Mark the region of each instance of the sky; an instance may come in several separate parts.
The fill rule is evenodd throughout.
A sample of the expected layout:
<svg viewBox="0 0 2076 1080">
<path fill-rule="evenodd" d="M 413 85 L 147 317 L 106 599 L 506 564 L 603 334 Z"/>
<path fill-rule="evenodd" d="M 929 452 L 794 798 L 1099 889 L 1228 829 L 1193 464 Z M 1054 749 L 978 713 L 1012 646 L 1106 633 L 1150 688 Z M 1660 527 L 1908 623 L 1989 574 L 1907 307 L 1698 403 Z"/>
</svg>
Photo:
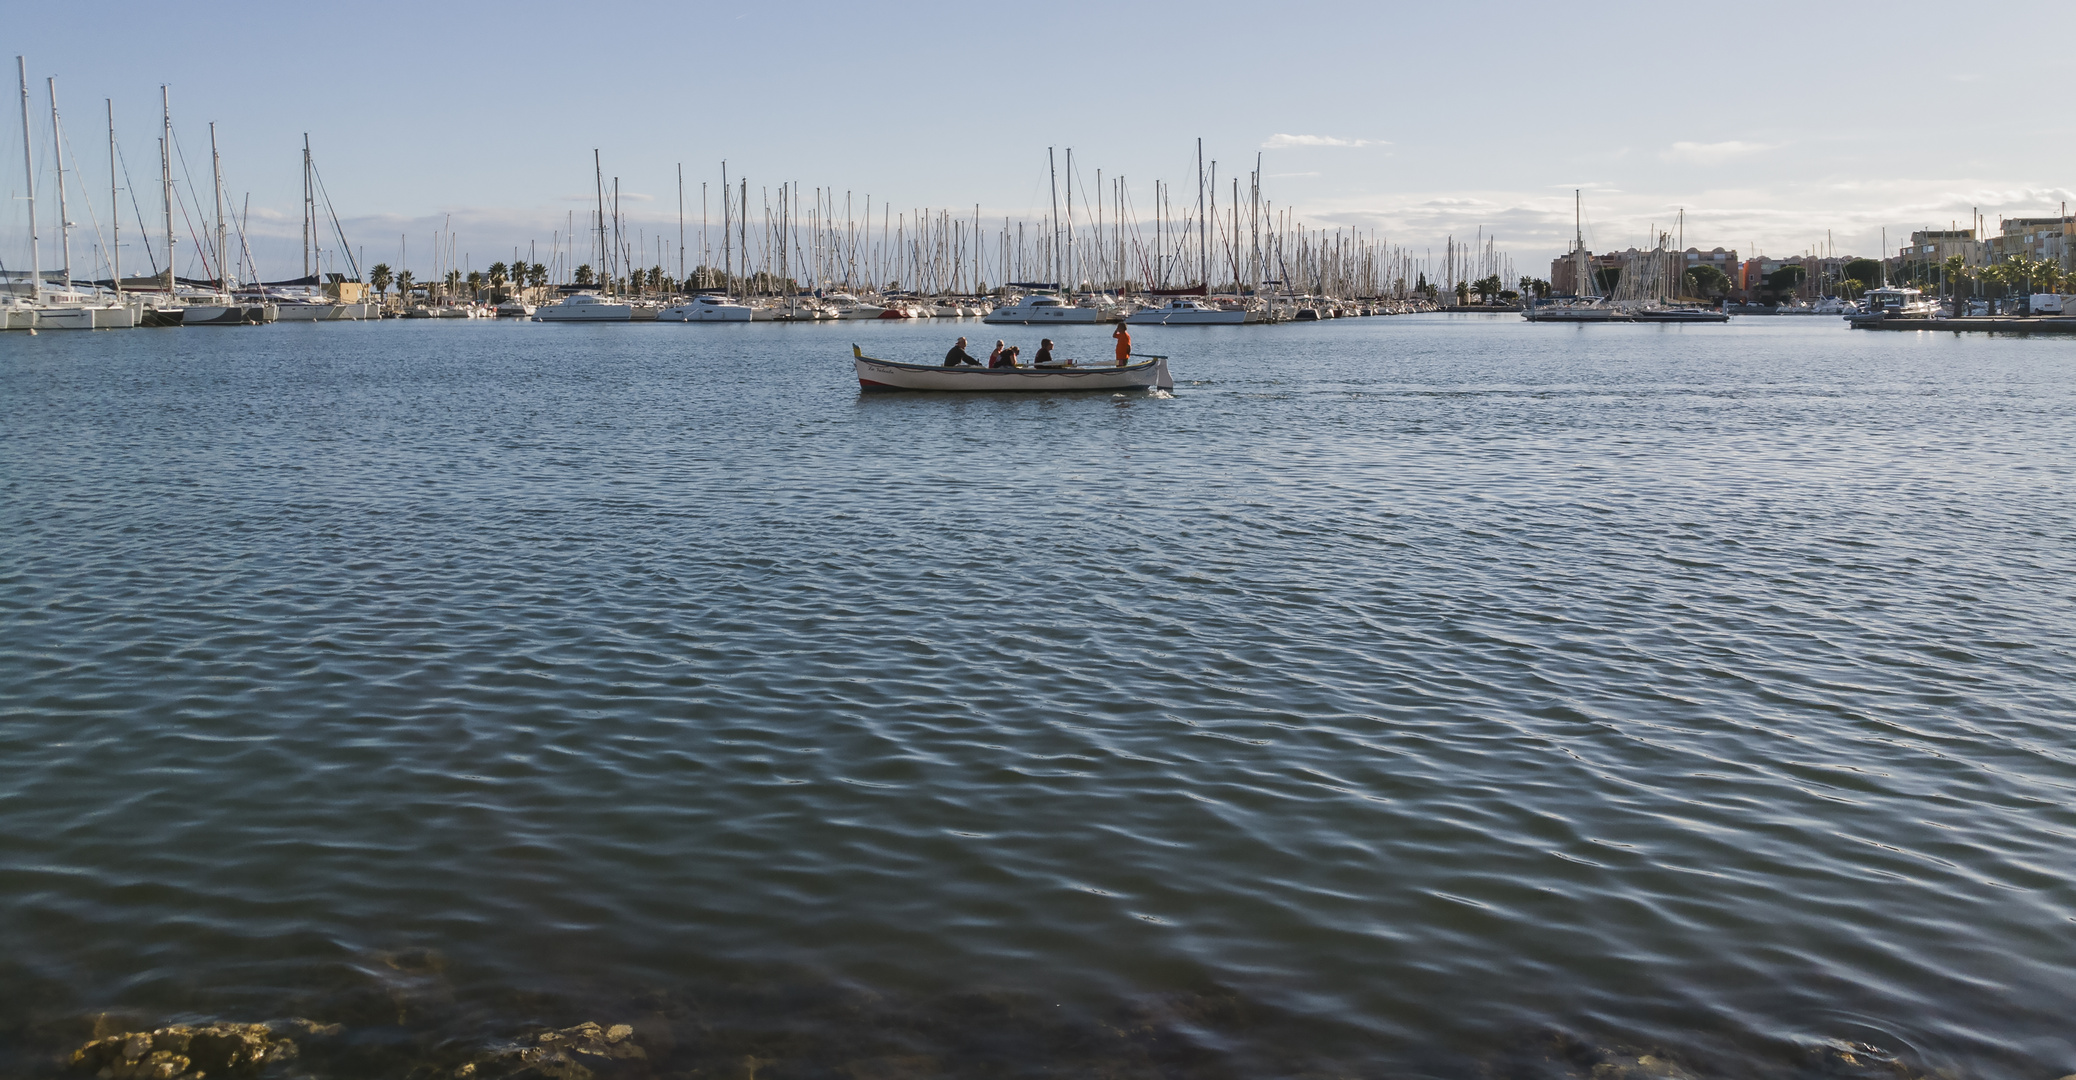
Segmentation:
<svg viewBox="0 0 2076 1080">
<path fill-rule="evenodd" d="M 160 85 L 168 85 L 177 140 L 198 192 L 208 196 L 208 123 L 215 121 L 231 203 L 250 198 L 250 234 L 263 277 L 300 274 L 301 148 L 305 132 L 348 239 L 367 259 L 429 270 L 433 233 L 451 228 L 465 264 L 480 269 L 531 244 L 544 257 L 553 233 L 594 205 L 594 149 L 633 228 L 675 239 L 681 164 L 695 224 L 701 182 L 717 191 L 722 163 L 753 192 L 785 182 L 850 193 L 856 207 L 949 208 L 990 221 L 1049 213 L 1047 153 L 1072 148 L 1085 189 L 1122 174 L 1143 217 L 1157 178 L 1194 202 L 1198 138 L 1226 190 L 1260 158 L 1266 196 L 1311 227 L 1355 229 L 1418 250 L 1486 236 L 1537 277 L 1571 242 L 1577 189 L 1594 251 L 1642 245 L 1680 219 L 1687 245 L 1792 256 L 1828 243 L 1842 255 L 1896 248 L 1913 228 L 2054 213 L 2076 198 L 2076 62 L 2066 4 L 2021 0 L 1983 7 L 1903 1 L 1879 5 L 1419 4 L 833 4 L 804 0 L 790 4 L 273 5 L 260 17 L 206 17 L 174 4 L 10 5 L 4 38 L 28 63 L 44 266 L 56 263 L 47 78 L 55 76 L 68 147 L 76 266 L 94 258 L 90 216 L 108 217 L 107 105 L 136 193 L 122 192 L 126 273 L 141 263 L 131 199 L 156 223 Z M 0 181 L 11 197 L 0 253 L 10 271 L 29 257 L 19 115 L 0 127 Z"/>
</svg>

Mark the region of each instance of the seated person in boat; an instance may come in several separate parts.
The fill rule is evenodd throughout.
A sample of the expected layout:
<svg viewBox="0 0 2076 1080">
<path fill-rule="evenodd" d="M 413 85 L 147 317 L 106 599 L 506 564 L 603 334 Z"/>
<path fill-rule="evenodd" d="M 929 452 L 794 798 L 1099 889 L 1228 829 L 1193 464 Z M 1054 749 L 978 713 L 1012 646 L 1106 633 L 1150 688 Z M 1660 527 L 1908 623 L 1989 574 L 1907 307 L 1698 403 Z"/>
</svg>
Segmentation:
<svg viewBox="0 0 2076 1080">
<path fill-rule="evenodd" d="M 998 339 L 988 359 L 988 367 L 993 368 L 1004 366 L 1000 362 L 1005 346 L 1004 340 Z"/>
<path fill-rule="evenodd" d="M 967 338 L 961 336 L 952 348 L 946 355 L 942 366 L 946 367 L 971 366 L 980 366 L 979 361 L 972 357 L 966 351 Z"/>
<path fill-rule="evenodd" d="M 1034 358 L 1033 367 L 1074 367 L 1074 360 L 1058 360 L 1053 357 L 1052 352 L 1054 343 L 1050 338 L 1042 339 L 1039 349 Z"/>
<path fill-rule="evenodd" d="M 1014 368 L 1018 366 L 1018 358 L 1020 354 L 1020 347 L 1010 346 L 1001 349 L 998 353 L 990 362 L 990 367 L 999 368 Z"/>
</svg>

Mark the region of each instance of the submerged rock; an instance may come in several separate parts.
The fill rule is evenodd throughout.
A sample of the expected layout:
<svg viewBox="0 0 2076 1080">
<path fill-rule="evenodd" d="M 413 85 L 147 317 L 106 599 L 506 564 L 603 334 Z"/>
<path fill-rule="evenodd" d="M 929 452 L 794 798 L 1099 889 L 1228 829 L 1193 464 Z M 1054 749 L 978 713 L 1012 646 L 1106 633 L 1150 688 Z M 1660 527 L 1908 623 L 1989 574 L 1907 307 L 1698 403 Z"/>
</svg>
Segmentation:
<svg viewBox="0 0 2076 1080">
<path fill-rule="evenodd" d="M 454 1070 L 456 1080 L 479 1078 L 486 1080 L 592 1080 L 600 1072 L 617 1073 L 633 1067 L 645 1072 L 648 1054 L 633 1040 L 633 1027 L 622 1023 L 605 1027 L 591 1021 L 568 1028 L 544 1032 L 517 1044 L 498 1048 Z"/>
<path fill-rule="evenodd" d="M 200 1080 L 209 1075 L 221 1078 L 254 1074 L 269 1065 L 294 1058 L 299 1050 L 291 1039 L 276 1036 L 268 1024 L 215 1023 L 202 1025 L 175 1025 L 144 1032 L 127 1032 L 98 1038 L 77 1049 L 70 1060 L 73 1069 L 93 1073 L 101 1080 Z M 337 1025 L 316 1025 L 304 1020 L 314 1034 L 332 1034 Z"/>
</svg>

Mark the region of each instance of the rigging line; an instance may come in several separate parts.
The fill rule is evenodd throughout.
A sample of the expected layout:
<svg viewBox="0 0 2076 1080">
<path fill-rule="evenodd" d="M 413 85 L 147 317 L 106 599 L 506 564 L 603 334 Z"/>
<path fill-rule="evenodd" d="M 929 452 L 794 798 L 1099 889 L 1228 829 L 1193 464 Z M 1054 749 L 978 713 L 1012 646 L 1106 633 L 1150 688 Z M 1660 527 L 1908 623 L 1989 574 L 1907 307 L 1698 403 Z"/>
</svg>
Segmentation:
<svg viewBox="0 0 2076 1080">
<path fill-rule="evenodd" d="M 180 208 L 183 221 L 188 227 L 196 249 L 196 256 L 201 262 L 205 275 L 210 271 L 210 245 L 201 237 L 196 235 L 194 219 L 188 216 L 186 199 L 179 199 L 176 188 L 176 201 Z M 190 171 L 184 157 L 184 148 L 178 143 L 177 128 L 173 134 L 174 149 L 181 162 L 183 178 L 187 181 L 189 195 L 193 196 L 193 183 Z M 215 277 L 227 290 L 229 279 L 219 272 Z M 202 216 L 197 203 L 195 217 Z"/>
<path fill-rule="evenodd" d="M 311 170 L 320 196 L 324 201 L 327 214 L 330 218 L 348 264 L 353 273 L 352 281 L 361 281 L 361 271 L 351 246 L 343 234 L 343 228 L 325 190 L 319 169 L 312 161 Z"/>
<path fill-rule="evenodd" d="M 144 238 L 142 245 L 153 268 L 154 276 L 159 272 L 149 241 L 149 232 L 142 217 L 141 206 L 137 203 L 135 188 L 128 171 L 126 158 L 122 153 L 119 142 L 117 148 L 117 156 L 123 172 L 126 190 L 132 195 L 133 209 L 137 219 L 140 237 Z"/>
<path fill-rule="evenodd" d="M 87 207 L 95 235 L 97 249 L 102 252 L 102 261 L 109 266 L 112 281 L 113 269 L 105 239 L 102 235 L 91 197 L 86 196 L 86 188 L 83 177 L 79 172 L 77 163 L 79 159 L 70 142 L 69 136 L 65 135 L 60 127 L 59 134 L 64 140 L 66 149 L 74 154 L 75 166 L 71 171 L 80 179 L 83 201 Z"/>
<path fill-rule="evenodd" d="M 1148 288 L 1153 288 L 1154 276 L 1152 267 L 1147 257 L 1139 220 L 1136 213 L 1136 206 L 1127 186 L 1122 188 L 1127 213 L 1130 215 L 1131 251 L 1137 258 Z M 1120 177 L 1121 186 L 1124 177 Z"/>
</svg>

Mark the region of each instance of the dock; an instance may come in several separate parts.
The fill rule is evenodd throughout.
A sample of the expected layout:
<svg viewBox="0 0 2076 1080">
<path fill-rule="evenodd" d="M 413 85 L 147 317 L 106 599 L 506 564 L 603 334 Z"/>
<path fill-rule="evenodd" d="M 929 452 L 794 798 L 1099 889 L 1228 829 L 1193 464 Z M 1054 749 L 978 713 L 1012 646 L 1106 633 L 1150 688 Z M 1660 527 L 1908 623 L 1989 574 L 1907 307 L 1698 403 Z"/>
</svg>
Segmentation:
<svg viewBox="0 0 2076 1080">
<path fill-rule="evenodd" d="M 1901 331 L 1926 331 L 2076 334 L 2076 317 L 1975 316 L 1944 318 L 1857 318 L 1850 321 L 1854 329 Z"/>
</svg>

